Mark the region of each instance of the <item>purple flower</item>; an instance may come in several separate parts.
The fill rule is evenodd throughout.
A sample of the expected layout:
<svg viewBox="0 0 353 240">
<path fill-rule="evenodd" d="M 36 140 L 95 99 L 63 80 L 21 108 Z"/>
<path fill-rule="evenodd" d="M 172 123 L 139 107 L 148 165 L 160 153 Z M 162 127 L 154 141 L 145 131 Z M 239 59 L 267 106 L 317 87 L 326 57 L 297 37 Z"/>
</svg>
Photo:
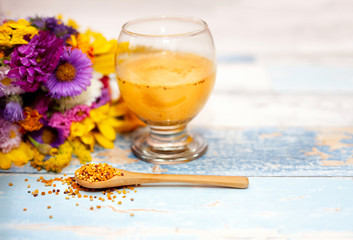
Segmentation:
<svg viewBox="0 0 353 240">
<path fill-rule="evenodd" d="M 102 93 L 100 97 L 99 97 L 97 101 L 92 104 L 92 108 L 97 108 L 102 106 L 111 101 L 111 99 L 110 92 L 108 88 L 102 88 L 101 93 Z"/>
<path fill-rule="evenodd" d="M 38 17 L 30 20 L 34 26 L 41 30 L 47 31 L 48 30 L 59 38 L 66 40 L 73 34 L 77 35 L 78 33 L 75 29 L 62 23 L 62 21 L 54 17 L 40 18 Z"/>
<path fill-rule="evenodd" d="M 4 153 L 6 153 L 10 152 L 13 148 L 16 148 L 20 146 L 22 134 L 19 131 L 20 127 L 18 125 L 11 123 L 11 122 L 4 119 L 0 118 L 0 150 Z"/>
<path fill-rule="evenodd" d="M 57 147 L 64 143 L 65 139 L 64 135 L 63 134 L 63 130 L 59 128 L 55 128 L 47 125 L 45 126 L 43 126 L 40 130 L 31 132 L 30 135 L 35 141 L 39 143 L 43 143 L 51 145 L 53 147 Z"/>
<path fill-rule="evenodd" d="M 90 80 L 92 77 L 92 64 L 89 58 L 79 49 L 75 49 L 67 48 L 64 52 L 62 56 L 59 64 L 55 71 L 50 77 L 45 86 L 49 89 L 49 94 L 51 97 L 59 99 L 63 97 L 71 97 L 76 96 L 82 93 L 90 84 Z"/>
<path fill-rule="evenodd" d="M 64 42 L 51 33 L 40 31 L 39 34 L 33 37 L 28 44 L 19 46 L 15 48 L 11 55 L 11 61 L 4 61 L 12 69 L 7 73 L 7 77 L 18 80 L 12 83 L 19 86 L 24 90 L 28 92 L 35 92 L 39 88 L 40 84 L 46 82 L 59 63 L 60 57 L 63 51 L 63 46 Z"/>
<path fill-rule="evenodd" d="M 4 110 L 3 111 L 3 115 L 4 119 L 9 120 L 7 121 L 15 122 L 23 120 L 24 118 L 22 107 L 19 101 L 11 101 L 7 103 Z"/>
<path fill-rule="evenodd" d="M 44 32 L 46 25 L 45 20 L 47 19 L 45 18 L 35 17 L 37 18 L 29 18 L 28 21 L 32 23 L 30 24 L 38 29 L 43 30 Z"/>
<path fill-rule="evenodd" d="M 9 121 L 11 122 L 15 122 L 20 121 L 24 119 L 24 115 L 22 107 L 22 98 L 18 95 L 11 95 L 6 98 L 7 99 L 2 99 L 1 109 L 0 111 L 4 119 Z"/>
<path fill-rule="evenodd" d="M 44 117 L 45 117 L 48 110 L 50 104 L 50 100 L 48 96 L 41 94 L 37 97 L 35 104 L 35 108 L 41 116 L 42 114 L 43 116 Z"/>
</svg>

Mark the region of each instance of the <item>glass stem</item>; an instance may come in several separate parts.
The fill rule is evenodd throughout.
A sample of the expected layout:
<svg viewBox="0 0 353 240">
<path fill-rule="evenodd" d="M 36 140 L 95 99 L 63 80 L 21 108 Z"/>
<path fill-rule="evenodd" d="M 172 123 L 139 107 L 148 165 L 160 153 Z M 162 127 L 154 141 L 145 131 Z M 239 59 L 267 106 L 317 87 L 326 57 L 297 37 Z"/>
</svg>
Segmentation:
<svg viewBox="0 0 353 240">
<path fill-rule="evenodd" d="M 184 123 L 183 125 L 169 126 L 150 126 L 150 130 L 149 134 L 147 138 L 147 142 L 150 148 L 154 152 L 173 152 L 173 153 L 185 151 L 186 145 L 192 141 L 192 139 L 187 133 L 186 125 Z"/>
</svg>

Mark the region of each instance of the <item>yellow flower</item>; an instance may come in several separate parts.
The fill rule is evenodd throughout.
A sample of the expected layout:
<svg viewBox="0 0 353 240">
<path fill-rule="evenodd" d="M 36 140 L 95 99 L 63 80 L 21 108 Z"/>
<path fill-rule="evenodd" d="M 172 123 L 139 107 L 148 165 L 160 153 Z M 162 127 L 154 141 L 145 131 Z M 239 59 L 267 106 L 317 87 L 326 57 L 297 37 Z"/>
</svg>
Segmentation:
<svg viewBox="0 0 353 240">
<path fill-rule="evenodd" d="M 84 164 L 90 162 L 92 159 L 90 152 L 89 152 L 84 144 L 78 140 L 75 140 L 71 142 L 71 144 L 73 148 L 73 152 L 78 158 L 81 164 Z"/>
<path fill-rule="evenodd" d="M 48 160 L 44 162 L 44 168 L 48 171 L 57 172 L 61 172 L 63 168 L 64 168 L 69 165 L 69 164 L 71 160 L 71 155 L 67 155 L 59 154 L 52 157 Z"/>
<path fill-rule="evenodd" d="M 123 122 L 115 118 L 116 114 L 116 110 L 108 103 L 102 106 L 91 110 L 88 117 L 80 122 L 74 122 L 71 124 L 70 135 L 69 139 L 73 142 L 76 138 L 80 139 L 82 143 L 90 146 L 90 150 L 93 151 L 93 148 L 96 142 L 103 147 L 110 149 L 114 147 L 114 142 L 116 135 L 115 128 L 121 125 Z"/>
<path fill-rule="evenodd" d="M 32 162 L 31 160 L 31 165 L 39 170 L 43 168 L 48 171 L 59 172 L 61 172 L 63 168 L 64 168 L 70 163 L 73 150 L 71 144 L 67 141 L 66 140 L 63 144 L 58 147 L 58 149 L 54 148 L 50 151 L 51 158 L 47 159 L 46 160 L 46 156 L 39 152 L 38 148 L 34 148 L 34 156 Z"/>
<path fill-rule="evenodd" d="M 91 45 L 93 49 L 93 53 L 95 57 L 94 60 L 93 66 L 95 70 L 96 71 L 101 73 L 104 75 L 108 75 L 115 72 L 114 59 L 116 49 L 117 45 L 117 41 L 116 40 L 112 40 L 108 41 L 102 34 L 94 32 L 90 30 L 89 30 L 84 33 L 84 35 L 90 39 Z"/>
<path fill-rule="evenodd" d="M 20 146 L 13 151 L 14 157 L 13 162 L 15 165 L 20 166 L 26 164 L 29 160 L 33 159 L 34 155 L 33 149 L 29 143 L 21 142 Z"/>
<path fill-rule="evenodd" d="M 114 113 L 109 103 L 106 104 L 96 109 L 92 109 L 89 114 L 91 119 L 94 121 L 100 133 L 98 134 L 99 133 L 94 134 L 94 136 L 97 141 L 102 147 L 107 148 L 113 148 L 114 146 L 113 141 L 114 141 L 116 137 L 116 133 L 114 128 L 120 125 L 121 123 L 120 121 L 116 119 L 113 113 Z"/>
<path fill-rule="evenodd" d="M 113 142 L 109 140 L 100 133 L 98 132 L 94 132 L 93 134 L 99 145 L 100 145 L 105 148 L 109 149 L 113 149 L 114 148 L 114 144 Z"/>
<path fill-rule="evenodd" d="M 89 146 L 92 152 L 96 142 L 103 147 L 110 149 L 114 148 L 114 141 L 116 138 L 116 132 L 128 132 L 133 130 L 140 126 L 144 126 L 144 123 L 135 116 L 127 107 L 123 100 L 119 100 L 118 102 L 112 104 L 108 103 L 100 107 L 93 109 L 89 112 L 89 116 L 80 122 L 73 122 L 71 125 L 69 140 L 73 143 L 77 138 L 83 143 Z"/>
<path fill-rule="evenodd" d="M 55 155 L 51 157 L 46 161 L 44 162 L 43 166 L 47 171 L 60 172 L 62 171 L 62 169 L 69 165 L 69 164 L 71 160 L 73 150 L 71 144 L 67 141 L 66 141 L 61 145 L 59 146 L 58 150 L 58 154 Z"/>
<path fill-rule="evenodd" d="M 125 133 L 130 132 L 134 130 L 139 127 L 145 126 L 145 123 L 144 123 L 128 108 L 126 104 L 122 98 L 120 98 L 117 103 L 114 103 L 111 108 L 111 115 L 117 118 L 122 119 L 117 121 L 121 122 L 119 123 L 121 124 L 116 124 L 114 128 L 116 132 L 121 133 Z"/>
<path fill-rule="evenodd" d="M 38 33 L 38 31 L 35 27 L 31 26 L 29 22 L 24 19 L 20 19 L 16 22 L 11 20 L 7 22 L 0 26 L 0 45 L 3 45 L 7 47 L 11 47 L 15 44 L 26 44 L 28 43 L 24 38 L 25 35 L 30 35 L 30 39 L 31 38 Z"/>
<path fill-rule="evenodd" d="M 16 165 L 20 166 L 26 164 L 29 160 L 33 159 L 34 155 L 33 149 L 28 143 L 22 142 L 21 142 L 19 147 L 11 150 L 9 153 L 4 153 L 0 151 L 0 168 L 5 169 L 9 169 L 13 163 Z"/>
<path fill-rule="evenodd" d="M 44 164 L 45 155 L 39 152 L 40 151 L 36 148 L 33 149 L 34 155 L 34 156 L 32 160 L 31 159 L 31 164 L 33 167 L 39 169 L 37 170 L 41 170 Z"/>
<path fill-rule="evenodd" d="M 115 72 L 115 65 L 114 60 L 117 47 L 124 50 L 128 49 L 128 43 L 121 43 L 118 45 L 116 40 L 112 40 L 108 41 L 101 33 L 94 32 L 88 29 L 85 33 L 82 33 L 77 36 L 73 36 L 66 42 L 70 45 L 75 48 L 79 48 L 92 60 L 94 70 L 103 74 L 104 75 L 108 75 Z"/>
<path fill-rule="evenodd" d="M 77 30 L 79 27 L 79 26 L 73 19 L 69 18 L 67 24 L 66 25 L 71 27 Z"/>
<path fill-rule="evenodd" d="M 90 115 L 90 116 L 96 124 L 101 134 L 109 140 L 114 141 L 116 137 L 116 134 L 114 128 L 119 126 L 121 125 L 121 121 L 117 120 L 114 115 L 114 111 L 110 104 L 106 104 L 102 106 L 102 107 L 91 110 Z"/>
<path fill-rule="evenodd" d="M 73 19 L 69 18 L 66 24 L 66 25 L 71 27 L 77 30 L 79 27 L 79 26 Z M 60 15 L 57 15 L 57 19 L 61 20 L 61 22 L 63 21 L 63 17 L 62 14 L 58 14 Z"/>
<path fill-rule="evenodd" d="M 0 152 L 0 168 L 3 169 L 9 169 L 11 167 L 12 163 L 11 152 L 10 152 L 6 154 L 1 151 Z"/>
<path fill-rule="evenodd" d="M 90 146 L 91 151 L 93 151 L 93 148 L 95 144 L 95 140 L 93 135 L 91 131 L 95 128 L 95 124 L 93 120 L 89 117 L 86 117 L 85 119 L 80 122 L 72 122 L 70 130 L 70 134 L 69 138 L 70 140 L 74 140 L 75 138 L 79 138 L 85 144 Z"/>
<path fill-rule="evenodd" d="M 67 40 L 67 44 L 68 44 L 74 48 L 78 48 L 84 53 L 91 59 L 92 63 L 94 63 L 94 56 L 93 47 L 90 43 L 89 37 L 87 35 L 83 34 L 78 34 L 80 35 L 71 35 L 71 37 Z"/>
<path fill-rule="evenodd" d="M 66 24 L 68 26 L 73 28 L 77 30 L 79 27 L 79 26 L 73 19 L 69 18 Z M 59 16 L 58 14 L 58 19 L 63 20 L 63 18 L 61 14 Z"/>
</svg>

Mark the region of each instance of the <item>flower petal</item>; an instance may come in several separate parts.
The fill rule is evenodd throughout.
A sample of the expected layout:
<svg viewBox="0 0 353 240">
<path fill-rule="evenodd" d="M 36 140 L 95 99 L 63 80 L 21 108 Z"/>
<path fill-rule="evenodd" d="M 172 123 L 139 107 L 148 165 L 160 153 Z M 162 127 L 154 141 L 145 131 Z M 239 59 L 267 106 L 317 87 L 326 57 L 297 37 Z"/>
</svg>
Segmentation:
<svg viewBox="0 0 353 240">
<path fill-rule="evenodd" d="M 99 145 L 100 145 L 105 148 L 109 149 L 113 149 L 114 147 L 114 143 L 106 138 L 101 134 L 97 132 L 94 132 L 93 134 L 95 138 Z"/>
<path fill-rule="evenodd" d="M 3 169 L 7 169 L 11 168 L 12 162 L 11 158 L 7 155 L 9 155 L 9 153 L 5 154 L 4 153 L 0 151 L 0 168 Z"/>
<path fill-rule="evenodd" d="M 30 77 L 33 77 L 35 73 L 35 72 L 34 68 L 29 68 L 28 67 L 27 72 Z"/>
<path fill-rule="evenodd" d="M 95 144 L 95 140 L 93 134 L 90 132 L 86 134 L 81 137 L 81 141 L 85 144 L 89 145 L 92 148 L 94 145 Z"/>
<path fill-rule="evenodd" d="M 110 125 L 114 128 L 116 128 L 123 125 L 124 124 L 124 120 L 119 120 L 115 118 L 108 118 L 108 121 Z"/>
<path fill-rule="evenodd" d="M 128 111 L 129 110 L 125 102 L 123 102 L 116 105 L 113 105 L 110 109 L 109 115 L 112 116 L 116 117 L 125 115 Z"/>
<path fill-rule="evenodd" d="M 97 124 L 97 126 L 101 134 L 109 140 L 114 141 L 116 137 L 116 134 L 114 128 L 109 124 L 109 120 L 107 119 L 106 119 Z"/>
<path fill-rule="evenodd" d="M 30 66 L 30 63 L 28 59 L 26 58 L 20 58 L 21 63 L 25 66 Z"/>
<path fill-rule="evenodd" d="M 103 120 L 107 118 L 109 111 L 109 105 L 108 103 L 98 108 L 94 109 L 91 110 L 89 114 L 93 121 L 97 123 L 102 121 Z"/>
<path fill-rule="evenodd" d="M 26 72 L 26 68 L 22 66 L 20 66 L 19 69 L 19 73 L 21 76 L 22 77 Z"/>
<path fill-rule="evenodd" d="M 34 155 L 33 149 L 27 144 L 23 142 L 22 141 L 20 145 L 18 148 L 14 149 L 9 153 L 12 154 L 13 158 L 12 160 L 15 165 L 20 166 L 24 165 L 25 164 L 30 160 L 33 159 Z"/>
<path fill-rule="evenodd" d="M 83 120 L 84 121 L 78 122 L 72 122 L 70 129 L 71 135 L 70 137 L 81 137 L 88 133 L 89 132 L 93 129 L 94 129 L 95 125 L 93 121 L 89 118 L 88 117 Z"/>
</svg>

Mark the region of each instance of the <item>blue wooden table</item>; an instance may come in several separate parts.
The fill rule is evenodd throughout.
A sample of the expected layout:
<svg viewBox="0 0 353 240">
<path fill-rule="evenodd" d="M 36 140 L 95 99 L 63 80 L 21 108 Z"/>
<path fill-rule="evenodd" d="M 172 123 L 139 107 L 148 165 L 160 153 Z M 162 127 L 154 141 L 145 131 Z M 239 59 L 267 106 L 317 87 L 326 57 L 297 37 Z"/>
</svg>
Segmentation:
<svg viewBox="0 0 353 240">
<path fill-rule="evenodd" d="M 121 136 L 117 139 L 115 149 L 111 150 L 96 149 L 93 162 L 106 162 L 116 167 L 139 172 L 150 172 L 190 174 L 241 175 L 249 176 L 250 183 L 249 188 L 244 190 L 182 184 L 145 184 L 123 194 L 115 193 L 114 202 L 108 200 L 106 195 L 100 191 L 94 192 L 81 191 L 82 197 L 73 198 L 63 193 L 69 187 L 55 180 L 56 186 L 47 186 L 38 180 L 41 176 L 45 179 L 64 178 L 71 177 L 80 164 L 75 161 L 60 174 L 49 174 L 35 170 L 31 166 L 15 167 L 0 174 L 0 230 L 2 239 L 20 239 L 63 238 L 94 239 L 98 237 L 110 239 L 234 239 L 310 239 L 314 238 L 351 239 L 353 235 L 352 225 L 353 217 L 352 145 L 353 140 L 352 129 L 332 128 L 328 129 L 280 128 L 271 127 L 240 129 L 219 129 L 191 127 L 192 130 L 202 133 L 209 141 L 209 150 L 205 156 L 197 160 L 179 165 L 157 166 L 137 160 L 129 150 L 131 135 Z M 54 190 L 61 192 L 57 195 L 47 193 Z M 328 144 L 318 141 L 318 137 L 329 142 Z M 38 196 L 34 197 L 32 192 L 39 190 Z M 101 197 L 107 199 L 103 203 Z"/>
<path fill-rule="evenodd" d="M 194 161 L 178 165 L 158 166 L 135 159 L 129 148 L 133 134 L 121 135 L 116 139 L 114 150 L 95 149 L 92 162 L 107 162 L 115 167 L 133 171 L 152 173 L 231 175 L 249 176 L 249 188 L 245 190 L 183 184 L 148 184 L 129 189 L 115 190 L 109 201 L 108 193 L 80 191 L 81 197 L 64 194 L 69 186 L 59 181 L 53 182 L 51 186 L 45 186 L 41 179 L 69 178 L 81 164 L 75 160 L 59 174 L 40 172 L 28 165 L 0 171 L 0 239 L 238 239 L 353 239 L 353 117 L 352 18 L 353 4 L 347 1 L 311 1 L 301 0 L 289 2 L 277 0 L 271 1 L 196 1 L 192 3 L 186 0 L 172 1 L 162 5 L 160 1 L 132 1 L 136 5 L 121 1 L 55 1 L 50 4 L 43 0 L 31 1 L 3 0 L 3 14 L 9 14 L 13 17 L 62 14 L 75 19 L 82 26 L 102 31 L 106 37 L 116 38 L 122 24 L 130 19 L 147 15 L 185 15 L 201 17 L 209 23 L 218 51 L 218 68 L 216 85 L 209 101 L 203 110 L 190 124 L 189 129 L 201 133 L 210 144 L 206 155 Z M 36 197 L 31 193 L 39 190 Z M 91 13 L 97 13 L 97 17 L 92 17 Z"/>
</svg>

